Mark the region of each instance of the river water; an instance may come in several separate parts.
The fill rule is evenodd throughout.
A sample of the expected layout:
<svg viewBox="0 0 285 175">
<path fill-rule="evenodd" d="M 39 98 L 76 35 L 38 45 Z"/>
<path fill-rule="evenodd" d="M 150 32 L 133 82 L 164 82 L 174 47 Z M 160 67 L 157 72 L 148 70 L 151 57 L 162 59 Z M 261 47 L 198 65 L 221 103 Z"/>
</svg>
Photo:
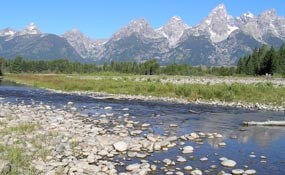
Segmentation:
<svg viewBox="0 0 285 175">
<path fill-rule="evenodd" d="M 222 170 L 228 170 L 220 166 L 219 157 L 226 157 L 237 162 L 237 168 L 245 169 L 244 166 L 248 166 L 251 169 L 255 169 L 257 173 L 266 175 L 273 174 L 285 174 L 285 127 L 247 127 L 242 125 L 243 120 L 244 121 L 285 120 L 285 112 L 258 111 L 239 109 L 226 107 L 188 104 L 187 105 L 162 102 L 151 102 L 131 100 L 100 100 L 82 95 L 73 95 L 61 94 L 2 81 L 0 84 L 0 97 L 2 102 L 19 103 L 25 103 L 29 104 L 36 103 L 42 103 L 57 107 L 61 107 L 65 105 L 70 101 L 74 103 L 78 110 L 82 113 L 88 114 L 88 116 L 92 117 L 101 112 L 102 107 L 111 106 L 115 118 L 124 114 L 123 108 L 129 108 L 129 114 L 135 117 L 135 120 L 152 124 L 151 125 L 154 133 L 175 135 L 179 136 L 196 131 L 205 132 L 217 132 L 223 135 L 223 139 L 209 139 L 200 145 L 192 142 L 187 144 L 193 145 L 196 148 L 192 157 L 186 156 L 187 162 L 178 164 L 174 167 L 183 169 L 187 165 L 204 170 L 209 170 L 208 174 L 216 174 Z M 181 154 L 178 148 L 175 147 L 163 152 L 157 152 L 147 158 L 149 161 L 160 160 L 167 158 L 174 160 Z M 221 142 L 226 142 L 226 147 L 220 147 L 217 145 Z M 261 162 L 260 156 L 266 156 L 266 162 Z M 203 157 L 207 157 L 208 161 L 203 162 L 198 159 Z M 193 114 L 188 112 L 190 109 L 199 113 Z M 217 165 L 217 169 L 211 169 L 210 165 Z M 170 124 L 177 124 L 179 127 L 169 127 Z M 132 159 L 130 163 L 137 162 L 140 160 Z M 117 161 L 123 161 L 119 157 Z"/>
</svg>

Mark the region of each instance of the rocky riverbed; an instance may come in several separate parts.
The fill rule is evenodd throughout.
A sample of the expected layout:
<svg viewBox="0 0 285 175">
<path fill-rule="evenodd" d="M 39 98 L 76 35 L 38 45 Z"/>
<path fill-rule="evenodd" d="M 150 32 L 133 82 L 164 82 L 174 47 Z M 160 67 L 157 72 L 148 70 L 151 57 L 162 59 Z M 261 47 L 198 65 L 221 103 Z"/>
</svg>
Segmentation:
<svg viewBox="0 0 285 175">
<path fill-rule="evenodd" d="M 263 121 L 267 119 L 280 120 L 284 118 L 284 113 L 277 112 L 244 110 L 233 108 L 205 105 L 184 104 L 129 100 L 121 100 L 93 98 L 85 94 L 81 95 L 57 93 L 13 84 L 0 86 L 0 148 L 0 170 L 2 174 L 111 174 L 223 174 L 283 174 L 284 157 L 285 133 L 284 128 L 252 127 L 246 127 L 242 125 L 242 121 Z M 189 109 L 198 112 L 189 114 Z"/>
<path fill-rule="evenodd" d="M 4 147 L 16 147 L 22 150 L 22 156 L 30 157 L 30 166 L 26 167 L 16 167 L 8 160 L 1 160 L 1 164 L 5 164 L 0 168 L 1 173 L 12 171 L 16 168 L 18 173 L 25 174 L 32 170 L 36 174 L 139 174 L 146 174 L 158 172 L 168 174 L 182 174 L 189 173 L 195 175 L 209 173 L 218 166 L 225 167 L 225 171 L 235 174 L 254 174 L 257 172 L 249 167 L 244 167 L 244 169 L 235 169 L 237 163 L 233 160 L 224 157 L 220 158 L 220 162 L 216 162 L 208 169 L 200 170 L 193 166 L 188 165 L 183 168 L 179 168 L 174 165 L 187 161 L 187 159 L 194 159 L 192 153 L 199 149 L 199 145 L 210 139 L 222 138 L 223 136 L 218 133 L 198 133 L 194 132 L 180 136 L 168 134 L 161 135 L 152 133 L 150 124 L 137 122 L 133 117 L 129 115 L 127 107 L 121 110 L 126 111 L 124 115 L 114 118 L 114 114 L 109 111 L 113 108 L 107 106 L 103 108 L 104 112 L 95 117 L 89 117 L 78 113 L 72 102 L 68 102 L 62 110 L 48 105 L 34 104 L 30 105 L 0 103 L 0 121 L 1 145 Z M 177 159 L 170 159 L 166 158 L 162 160 L 149 161 L 147 158 L 157 152 L 166 151 L 174 147 L 181 150 L 181 156 L 177 156 Z M 131 159 L 137 159 L 141 161 L 135 163 L 131 163 Z M 208 157 L 203 157 L 199 161 L 207 161 Z M 222 147 L 227 145 L 222 142 L 217 144 Z M 5 154 L 6 150 L 2 150 L 1 154 Z M 169 127 L 179 127 L 173 124 Z M 185 144 L 187 142 L 193 143 L 191 145 Z M 226 174 L 222 170 L 219 174 Z M 130 163 L 125 163 L 127 159 Z"/>
</svg>

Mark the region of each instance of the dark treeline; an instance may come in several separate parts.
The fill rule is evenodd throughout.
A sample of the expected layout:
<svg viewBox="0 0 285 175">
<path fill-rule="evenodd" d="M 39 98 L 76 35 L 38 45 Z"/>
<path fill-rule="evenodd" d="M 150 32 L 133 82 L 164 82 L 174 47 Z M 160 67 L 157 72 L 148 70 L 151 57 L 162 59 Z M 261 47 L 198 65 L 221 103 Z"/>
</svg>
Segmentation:
<svg viewBox="0 0 285 175">
<path fill-rule="evenodd" d="M 169 75 L 216 75 L 225 76 L 234 75 L 236 71 L 235 67 L 203 67 L 201 66 L 195 67 L 188 64 L 176 64 L 176 63 L 166 66 L 160 66 L 156 60 L 150 60 L 143 63 L 129 62 L 112 62 L 109 64 L 106 63 L 103 65 L 90 64 L 77 62 L 72 62 L 63 59 L 59 60 L 46 61 L 40 60 L 37 61 L 25 60 L 20 57 L 16 57 L 15 59 L 11 60 L 5 60 L 4 58 L 0 58 L 0 72 L 19 73 L 85 73 L 108 72 L 114 72 L 131 74 L 148 75 L 162 74 Z"/>
<path fill-rule="evenodd" d="M 285 45 L 283 44 L 279 49 L 275 49 L 274 47 L 269 48 L 268 46 L 264 46 L 258 49 L 256 48 L 251 55 L 246 56 L 241 58 L 238 63 L 237 68 L 237 73 L 239 74 L 254 75 L 261 75 L 272 74 L 270 75 L 277 74 L 281 74 L 285 75 Z"/>
</svg>

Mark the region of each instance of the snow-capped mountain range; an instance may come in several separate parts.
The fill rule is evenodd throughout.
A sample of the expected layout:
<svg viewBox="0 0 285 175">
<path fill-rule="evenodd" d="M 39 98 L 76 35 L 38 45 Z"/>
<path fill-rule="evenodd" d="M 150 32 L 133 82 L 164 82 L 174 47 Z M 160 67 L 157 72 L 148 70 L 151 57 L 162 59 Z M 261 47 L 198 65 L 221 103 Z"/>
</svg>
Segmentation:
<svg viewBox="0 0 285 175">
<path fill-rule="evenodd" d="M 173 62 L 180 63 L 189 63 L 195 65 L 199 64 L 212 65 L 234 65 L 240 57 L 251 52 L 255 47 L 259 47 L 264 44 L 272 45 L 278 47 L 285 42 L 285 18 L 277 15 L 277 12 L 273 9 L 267 10 L 256 16 L 250 12 L 247 12 L 238 17 L 234 17 L 228 14 L 225 5 L 221 4 L 216 7 L 198 24 L 194 26 L 189 26 L 178 16 L 174 16 L 164 25 L 155 30 L 144 18 L 131 21 L 127 26 L 123 27 L 112 35 L 109 39 L 92 39 L 86 36 L 77 29 L 73 29 L 65 33 L 61 36 L 56 37 L 57 41 L 61 40 L 65 47 L 69 48 L 68 53 L 72 52 L 72 56 L 76 60 L 94 61 L 100 63 L 115 61 L 135 61 L 142 62 L 154 58 L 165 65 Z M 17 31 L 10 28 L 6 28 L 0 31 L 0 56 L 5 56 L 5 42 L 10 42 L 16 45 L 20 41 L 24 39 L 37 36 L 42 38 L 49 37 L 53 34 L 42 34 L 37 26 L 33 22 L 21 31 Z M 58 55 L 63 58 L 68 56 L 67 52 L 63 52 L 66 54 Z M 48 43 L 41 44 L 48 47 L 48 44 L 53 44 L 51 39 Z M 74 50 L 73 52 L 64 42 L 67 42 Z M 21 54 L 21 50 L 18 50 L 17 54 Z M 40 53 L 41 50 L 33 53 Z M 13 56 L 16 54 L 9 54 Z"/>
</svg>

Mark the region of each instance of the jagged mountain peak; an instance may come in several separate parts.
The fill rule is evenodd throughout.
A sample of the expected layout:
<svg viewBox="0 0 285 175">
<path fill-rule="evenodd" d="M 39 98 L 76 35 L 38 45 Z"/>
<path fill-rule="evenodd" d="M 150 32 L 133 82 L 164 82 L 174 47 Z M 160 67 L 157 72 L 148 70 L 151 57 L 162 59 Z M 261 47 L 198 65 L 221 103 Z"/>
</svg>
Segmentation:
<svg viewBox="0 0 285 175">
<path fill-rule="evenodd" d="M 243 13 L 243 15 L 241 16 L 248 18 L 255 18 L 255 15 L 252 13 L 248 11 L 249 12 Z"/>
<path fill-rule="evenodd" d="M 169 43 L 169 44 L 171 47 L 175 46 L 183 34 L 186 29 L 191 28 L 187 24 L 183 22 L 182 18 L 178 16 L 173 16 L 165 25 L 157 29 L 156 31 L 168 39 Z"/>
<path fill-rule="evenodd" d="M 129 35 L 135 34 L 148 38 L 159 38 L 163 37 L 163 36 L 156 32 L 146 20 L 145 18 L 141 18 L 139 19 L 133 20 L 126 26 L 122 28 L 112 36 L 110 40 L 118 40 L 124 37 L 131 36 Z"/>
<path fill-rule="evenodd" d="M 248 22 L 255 21 L 253 22 L 257 21 L 257 17 L 252 13 L 248 11 L 249 12 L 244 13 L 240 16 L 236 17 L 235 21 L 236 25 L 240 27 L 244 27 L 244 24 L 245 26 Z"/>
<path fill-rule="evenodd" d="M 31 22 L 31 23 L 27 25 L 21 33 L 21 35 L 26 35 L 30 34 L 31 35 L 37 34 L 41 34 L 41 33 L 39 29 L 35 23 Z"/>
<path fill-rule="evenodd" d="M 65 38 L 73 37 L 73 38 L 77 37 L 75 38 L 85 38 L 84 34 L 77 28 L 74 28 L 70 30 L 65 32 L 62 36 Z"/>
<path fill-rule="evenodd" d="M 140 19 L 135 19 L 130 22 L 129 25 L 149 25 L 146 19 L 144 18 L 138 18 Z"/>
<path fill-rule="evenodd" d="M 176 15 L 172 17 L 171 17 L 170 21 L 174 21 L 172 22 L 177 21 L 182 21 L 182 18 L 180 16 L 176 16 Z"/>
<path fill-rule="evenodd" d="M 68 42 L 77 52 L 82 58 L 93 58 L 97 56 L 97 55 L 102 49 L 103 43 L 104 45 L 105 40 L 94 40 L 86 36 L 77 28 L 74 28 L 66 32 L 61 36 L 66 39 Z"/>
<path fill-rule="evenodd" d="M 272 17 L 276 17 L 277 15 L 276 9 L 272 8 L 273 9 L 269 9 L 264 11 L 259 15 L 262 16 L 267 16 Z"/>
<path fill-rule="evenodd" d="M 151 27 L 149 23 L 147 22 L 145 18 L 142 18 L 133 20 L 124 28 L 122 29 L 127 29 L 132 31 L 133 32 L 143 32 L 143 30 L 147 30 L 151 29 Z"/>
<path fill-rule="evenodd" d="M 208 14 L 210 15 L 225 14 L 227 14 L 227 10 L 225 5 L 223 4 L 219 4 L 219 5 L 212 9 L 210 13 Z"/>
<path fill-rule="evenodd" d="M 0 30 L 0 36 L 13 36 L 18 32 L 16 30 L 9 28 L 5 28 L 2 30 Z"/>
<path fill-rule="evenodd" d="M 232 16 L 228 14 L 226 7 L 224 4 L 219 4 L 219 5 L 212 9 L 210 13 L 208 14 L 207 19 L 211 20 L 213 18 L 218 18 L 216 17 L 225 18 L 227 20 L 232 20 L 233 18 Z"/>
<path fill-rule="evenodd" d="M 230 34 L 230 33 L 239 28 L 234 24 L 234 18 L 230 15 L 228 15 L 226 8 L 224 4 L 220 4 L 212 10 L 206 18 L 200 23 L 195 27 L 194 32 L 195 35 L 204 35 L 209 36 L 212 41 L 212 42 L 216 43 L 225 40 Z"/>
<path fill-rule="evenodd" d="M 70 29 L 72 30 L 66 31 L 70 33 L 83 34 L 80 30 L 81 29 L 75 28 Z"/>
</svg>

